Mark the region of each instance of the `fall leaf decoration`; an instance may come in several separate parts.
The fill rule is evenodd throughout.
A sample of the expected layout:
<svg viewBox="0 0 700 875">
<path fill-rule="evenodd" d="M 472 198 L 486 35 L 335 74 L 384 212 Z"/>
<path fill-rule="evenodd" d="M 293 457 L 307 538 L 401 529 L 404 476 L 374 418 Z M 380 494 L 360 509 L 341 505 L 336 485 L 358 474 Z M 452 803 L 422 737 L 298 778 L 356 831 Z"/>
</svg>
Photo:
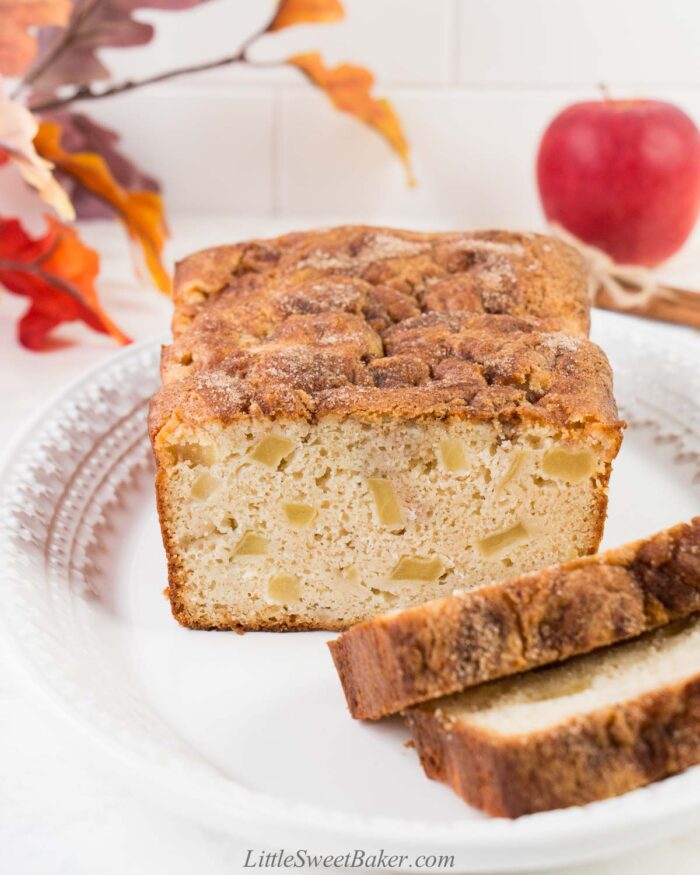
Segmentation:
<svg viewBox="0 0 700 875">
<path fill-rule="evenodd" d="M 374 78 L 371 72 L 362 67 L 349 64 L 342 64 L 334 68 L 326 67 L 318 53 L 313 52 L 289 57 L 288 63 L 298 68 L 317 86 L 323 90 L 336 108 L 357 118 L 376 130 L 399 156 L 404 164 L 410 186 L 414 184 L 414 180 L 409 159 L 409 147 L 404 135 L 398 118 L 390 103 L 385 98 L 376 98 L 371 95 Z"/>
<path fill-rule="evenodd" d="M 0 284 L 10 292 L 30 299 L 30 305 L 18 323 L 18 336 L 21 343 L 31 350 L 45 349 L 47 337 L 52 330 L 63 322 L 80 320 L 96 331 L 110 335 L 120 343 L 128 343 L 129 339 L 109 318 L 100 306 L 94 284 L 99 268 L 99 256 L 80 241 L 75 230 L 62 224 L 51 217 L 47 217 L 48 227 L 46 235 L 32 239 L 16 219 L 0 219 Z"/>
<path fill-rule="evenodd" d="M 66 193 L 53 176 L 52 171 L 54 165 L 37 154 L 33 141 L 38 129 L 38 123 L 26 107 L 4 96 L 0 82 L 0 149 L 2 154 L 13 161 L 25 181 L 35 189 L 46 203 L 53 207 L 60 218 L 71 221 L 75 216 L 74 210 Z"/>
<path fill-rule="evenodd" d="M 141 172 L 127 156 L 119 149 L 120 134 L 97 123 L 83 113 L 64 112 L 46 118 L 60 126 L 62 147 L 69 152 L 91 152 L 102 155 L 114 179 L 126 190 L 143 190 L 159 192 L 160 188 L 158 181 L 148 174 Z M 80 219 L 103 218 L 113 218 L 114 210 L 107 204 L 74 179 L 58 170 L 58 175 L 68 192 L 77 215 Z"/>
<path fill-rule="evenodd" d="M 41 38 L 42 57 L 28 73 L 26 80 L 36 91 L 52 93 L 62 85 L 86 85 L 91 82 L 105 80 L 111 76 L 109 71 L 97 54 L 100 49 L 140 46 L 151 42 L 155 28 L 150 24 L 132 19 L 132 13 L 141 7 L 175 11 L 190 8 L 206 0 L 94 0 L 75 0 L 68 30 L 61 32 L 44 31 Z M 43 61 L 47 58 L 52 59 L 49 65 Z"/>
<path fill-rule="evenodd" d="M 170 291 L 170 280 L 161 258 L 168 231 L 157 181 L 139 170 L 119 148 L 119 135 L 71 108 L 74 103 L 104 99 L 179 77 L 233 65 L 295 67 L 326 94 L 334 106 L 377 130 L 401 159 L 412 184 L 408 145 L 397 116 L 388 100 L 371 95 L 375 77 L 365 68 L 347 63 L 327 68 L 318 53 L 311 52 L 276 61 L 257 61 L 249 53 L 259 37 L 301 24 L 329 24 L 345 18 L 342 0 L 278 0 L 271 18 L 224 56 L 115 82 L 100 55 L 101 50 L 143 45 L 153 39 L 154 27 L 133 17 L 140 9 L 182 10 L 197 6 L 207 0 L 0 0 L 0 168 L 10 161 L 60 218 L 85 217 L 116 215 L 124 225 L 136 252 L 160 290 Z M 33 239 L 15 218 L 0 218 L 0 285 L 31 300 L 18 328 L 19 340 L 30 349 L 45 348 L 47 335 L 63 321 L 79 320 L 123 343 L 129 341 L 99 306 L 94 284 L 100 262 L 96 254 L 81 242 L 76 231 L 49 217 L 45 236 Z M 2 88 L 2 74 L 20 77 L 10 98 Z"/>
<path fill-rule="evenodd" d="M 275 32 L 287 27 L 302 24 L 334 23 L 343 19 L 345 14 L 342 4 L 339 0 L 280 0 L 274 17 L 267 29 L 268 32 Z"/>
<path fill-rule="evenodd" d="M 61 131 L 56 123 L 42 122 L 34 142 L 38 152 L 63 172 L 72 177 L 92 193 L 113 208 L 124 225 L 132 241 L 140 247 L 147 268 L 158 288 L 164 292 L 170 291 L 170 279 L 161 259 L 162 249 L 168 233 L 160 195 L 150 191 L 128 191 L 116 182 L 103 158 L 99 155 L 87 152 L 66 152 L 61 145 Z"/>
<path fill-rule="evenodd" d="M 33 60 L 37 50 L 37 39 L 30 30 L 42 25 L 65 26 L 71 13 L 71 0 L 0 0 L 0 74 L 8 76 L 19 76 Z"/>
</svg>

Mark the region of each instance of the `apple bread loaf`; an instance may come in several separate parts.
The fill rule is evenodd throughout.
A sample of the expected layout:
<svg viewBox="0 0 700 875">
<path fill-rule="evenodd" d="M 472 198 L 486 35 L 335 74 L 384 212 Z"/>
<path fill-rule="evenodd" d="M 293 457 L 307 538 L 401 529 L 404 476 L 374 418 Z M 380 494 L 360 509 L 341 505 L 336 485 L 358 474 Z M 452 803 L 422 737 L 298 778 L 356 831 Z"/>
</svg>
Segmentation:
<svg viewBox="0 0 700 875">
<path fill-rule="evenodd" d="M 406 712 L 416 749 L 427 776 L 444 782 L 470 804 L 496 816 L 512 817 L 581 804 L 616 796 L 700 763 L 700 616 L 694 615 L 627 643 L 620 644 L 550 667 L 488 683 L 456 695 L 422 704 Z"/>
<path fill-rule="evenodd" d="M 459 588 L 468 588 L 595 551 L 602 533 L 610 469 L 621 439 L 608 362 L 601 350 L 588 340 L 587 276 L 579 256 L 564 244 L 542 236 L 496 232 L 431 235 L 361 227 L 335 229 L 210 250 L 187 259 L 176 271 L 174 343 L 163 351 L 163 384 L 151 404 L 150 429 L 157 465 L 157 499 L 169 570 L 169 592 L 175 618 L 188 627 L 248 629 L 342 629 L 384 610 L 417 604 Z"/>
<path fill-rule="evenodd" d="M 622 547 L 469 592 L 462 592 L 419 606 L 379 616 L 350 629 L 329 644 L 352 717 L 375 719 L 425 701 L 453 693 L 481 683 L 574 656 L 638 635 L 700 609 L 700 516 L 691 521 Z"/>
</svg>

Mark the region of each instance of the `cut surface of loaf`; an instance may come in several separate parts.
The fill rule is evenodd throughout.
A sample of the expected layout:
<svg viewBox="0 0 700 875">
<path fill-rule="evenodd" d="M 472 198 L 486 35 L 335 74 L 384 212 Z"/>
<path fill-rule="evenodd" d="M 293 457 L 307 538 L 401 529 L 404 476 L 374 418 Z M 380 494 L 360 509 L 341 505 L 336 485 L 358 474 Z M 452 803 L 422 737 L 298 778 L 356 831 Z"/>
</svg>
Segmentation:
<svg viewBox="0 0 700 875">
<path fill-rule="evenodd" d="M 470 804 L 493 815 L 511 817 L 590 802 L 625 793 L 700 762 L 700 619 L 697 615 L 678 621 L 635 640 L 576 658 L 563 664 L 496 681 L 459 694 L 420 705 L 406 712 L 415 746 L 427 776 L 447 783 Z"/>
<path fill-rule="evenodd" d="M 616 549 L 475 590 L 457 593 L 427 604 L 378 616 L 349 630 L 329 644 L 352 716 L 375 719 L 427 700 L 450 694 L 474 685 L 574 656 L 635 636 L 700 609 L 700 517 L 652 536 Z"/>
<path fill-rule="evenodd" d="M 163 389 L 152 399 L 150 428 L 157 464 L 157 498 L 169 569 L 169 593 L 175 617 L 187 627 L 246 629 L 341 629 L 386 609 L 421 603 L 458 587 L 466 588 L 596 550 L 602 532 L 610 467 L 621 439 L 608 362 L 600 349 L 587 340 L 586 275 L 578 255 L 554 239 L 503 233 L 424 235 L 363 227 L 334 229 L 206 251 L 182 263 L 176 277 L 175 343 L 163 352 Z"/>
</svg>

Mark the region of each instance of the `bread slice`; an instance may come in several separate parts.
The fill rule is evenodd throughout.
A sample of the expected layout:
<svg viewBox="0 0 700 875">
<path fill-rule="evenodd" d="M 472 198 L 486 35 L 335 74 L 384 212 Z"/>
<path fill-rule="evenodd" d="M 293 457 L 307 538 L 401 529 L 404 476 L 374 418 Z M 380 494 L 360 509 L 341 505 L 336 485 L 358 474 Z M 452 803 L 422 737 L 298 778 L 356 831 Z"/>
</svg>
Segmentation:
<svg viewBox="0 0 700 875">
<path fill-rule="evenodd" d="M 404 611 L 381 615 L 352 629 L 328 643 L 353 717 L 375 719 L 413 705 L 490 680 L 563 659 L 632 637 L 700 609 L 700 516 L 689 522 L 626 546 L 504 582 L 461 593 Z"/>
<path fill-rule="evenodd" d="M 406 713 L 415 746 L 427 776 L 445 782 L 468 803 L 492 815 L 511 817 L 582 804 L 621 794 L 700 763 L 700 618 L 697 614 L 635 640 L 586 655 L 556 666 L 492 682 L 456 695 L 423 704 Z"/>
<path fill-rule="evenodd" d="M 157 499 L 169 570 L 169 592 L 174 615 L 187 627 L 232 629 L 342 629 L 384 610 L 421 603 L 447 593 L 596 551 L 602 531 L 610 470 L 621 440 L 609 365 L 602 351 L 587 340 L 586 273 L 577 253 L 557 241 L 536 235 L 489 232 L 433 235 L 371 228 L 340 228 L 213 250 L 189 258 L 177 269 L 175 341 L 163 354 L 163 388 L 152 401 L 150 427 L 157 466 Z"/>
</svg>

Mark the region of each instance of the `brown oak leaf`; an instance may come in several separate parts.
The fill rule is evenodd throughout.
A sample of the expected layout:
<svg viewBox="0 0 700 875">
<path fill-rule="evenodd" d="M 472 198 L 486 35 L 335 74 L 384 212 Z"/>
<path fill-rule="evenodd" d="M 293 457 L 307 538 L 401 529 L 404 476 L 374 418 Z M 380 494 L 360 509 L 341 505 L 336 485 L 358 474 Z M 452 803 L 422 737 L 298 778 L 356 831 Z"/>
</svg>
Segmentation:
<svg viewBox="0 0 700 875">
<path fill-rule="evenodd" d="M 344 9 L 340 0 L 280 0 L 276 13 L 267 30 L 271 32 L 279 31 L 284 28 L 301 24 L 317 23 L 332 23 L 342 20 L 345 15 Z"/>
<path fill-rule="evenodd" d="M 80 240 L 76 231 L 47 216 L 48 228 L 46 234 L 32 239 L 15 218 L 0 218 L 0 284 L 11 293 L 27 297 L 30 302 L 27 310 L 18 323 L 18 338 L 25 347 L 36 351 L 45 348 L 48 334 L 63 322 L 80 320 L 96 331 L 110 335 L 120 343 L 128 343 L 129 339 L 110 319 L 100 305 L 94 284 L 99 268 L 99 256 Z"/>
<path fill-rule="evenodd" d="M 37 39 L 30 29 L 45 25 L 61 27 L 67 24 L 71 11 L 71 0 L 0 0 L 0 73 L 9 76 L 20 76 L 34 59 L 37 48 Z"/>
<path fill-rule="evenodd" d="M 62 85 L 86 86 L 91 82 L 109 78 L 109 71 L 98 55 L 99 50 L 107 48 L 122 48 L 144 45 L 152 40 L 155 30 L 151 24 L 135 20 L 131 14 L 138 9 L 147 8 L 175 11 L 187 9 L 200 4 L 206 0 L 96 0 L 75 0 L 68 28 L 65 33 L 44 29 L 40 36 L 41 57 L 29 75 L 29 80 L 36 91 L 43 93 L 52 93 Z M 52 63 L 42 67 L 41 58 L 52 55 Z"/>
<path fill-rule="evenodd" d="M 61 129 L 53 122 L 46 121 L 41 123 L 34 142 L 39 154 L 53 162 L 56 167 L 73 178 L 112 208 L 123 223 L 132 242 L 138 245 L 147 269 L 159 289 L 164 292 L 170 292 L 170 279 L 162 261 L 162 250 L 168 234 L 161 197 L 152 191 L 128 191 L 115 180 L 103 158 L 99 155 L 89 152 L 68 152 L 61 146 Z"/>
<path fill-rule="evenodd" d="M 289 57 L 287 62 L 301 70 L 311 82 L 323 90 L 336 109 L 350 114 L 376 130 L 399 156 L 405 167 L 410 185 L 414 185 L 414 181 L 409 158 L 409 147 L 397 115 L 387 99 L 372 97 L 371 90 L 375 80 L 373 74 L 365 68 L 345 63 L 333 68 L 326 67 L 318 53 L 312 52 Z"/>
</svg>

